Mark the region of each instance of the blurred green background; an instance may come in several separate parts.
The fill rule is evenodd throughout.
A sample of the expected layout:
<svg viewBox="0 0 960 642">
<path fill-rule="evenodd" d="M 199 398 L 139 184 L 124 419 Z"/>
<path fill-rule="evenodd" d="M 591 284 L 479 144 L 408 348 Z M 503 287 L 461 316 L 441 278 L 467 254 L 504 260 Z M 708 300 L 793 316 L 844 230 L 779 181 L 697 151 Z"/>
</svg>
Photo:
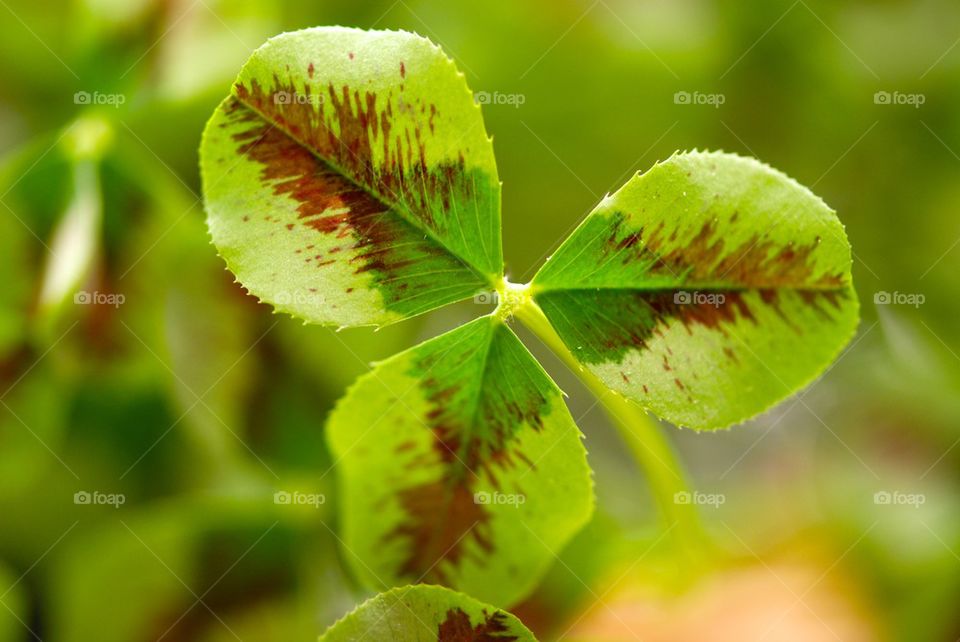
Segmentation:
<svg viewBox="0 0 960 642">
<path fill-rule="evenodd" d="M 0 1 L 0 641 L 309 640 L 368 595 L 348 574 L 337 539 L 336 474 L 323 440 L 324 416 L 354 378 L 378 360 L 478 314 L 470 302 L 382 330 L 329 331 L 275 315 L 235 284 L 208 241 L 198 194 L 197 148 L 202 127 L 249 53 L 276 32 L 326 24 L 414 30 L 442 45 L 463 70 L 472 89 L 492 98 L 483 109 L 502 177 L 505 256 L 511 281 L 527 281 L 546 255 L 603 195 L 678 149 L 722 149 L 757 156 L 811 187 L 839 212 L 853 246 L 864 321 L 851 347 L 818 383 L 757 420 L 728 432 L 697 434 L 667 427 L 698 492 L 716 499 L 700 507 L 716 548 L 697 575 L 682 579 L 643 478 L 598 408 L 559 363 L 530 343 L 560 384 L 586 437 L 600 504 L 595 521 L 564 551 L 536 593 L 513 610 L 545 640 L 956 640 L 960 635 L 960 323 L 960 5 L 950 0 L 570 0 L 454 3 L 437 0 L 278 2 L 198 0 Z M 275 491 L 323 494 L 319 507 L 276 504 Z"/>
</svg>

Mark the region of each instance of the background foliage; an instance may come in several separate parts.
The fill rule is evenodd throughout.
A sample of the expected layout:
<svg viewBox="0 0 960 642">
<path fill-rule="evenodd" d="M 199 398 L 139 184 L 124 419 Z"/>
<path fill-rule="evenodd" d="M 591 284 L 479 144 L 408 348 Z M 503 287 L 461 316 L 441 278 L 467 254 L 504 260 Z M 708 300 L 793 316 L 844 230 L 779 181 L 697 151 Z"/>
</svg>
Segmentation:
<svg viewBox="0 0 960 642">
<path fill-rule="evenodd" d="M 277 32 L 319 24 L 412 29 L 445 46 L 483 102 L 503 184 L 504 252 L 512 281 L 526 281 L 574 223 L 626 178 L 680 148 L 719 148 L 757 156 L 811 187 L 839 212 L 855 251 L 854 272 L 864 318 L 853 345 L 820 383 L 741 429 L 713 434 L 669 431 L 689 468 L 697 493 L 676 500 L 698 502 L 715 545 L 695 574 L 681 573 L 638 470 L 592 400 L 556 361 L 537 351 L 567 393 L 573 416 L 585 431 L 600 504 L 596 518 L 565 551 L 531 599 L 511 609 L 543 639 L 693 639 L 708 629 L 713 639 L 954 640 L 960 631 L 953 606 L 960 597 L 959 449 L 960 399 L 958 198 L 960 161 L 959 7 L 945 0 L 862 2 L 721 0 L 471 3 L 407 0 L 355 3 L 80 0 L 56 4 L 4 0 L 0 5 L 0 182 L 0 602 L 0 639 L 105 640 L 311 639 L 367 595 L 357 585 L 337 541 L 334 476 L 321 429 L 334 401 L 369 364 L 476 315 L 472 302 L 384 329 L 332 332 L 271 314 L 235 286 L 208 241 L 200 203 L 196 152 L 203 125 L 250 51 Z M 79 170 L 90 157 L 103 158 L 98 184 Z M 316 498 L 306 505 L 285 504 L 277 492 Z M 57 233 L 67 212 L 74 213 L 74 233 Z M 123 505 L 93 504 L 122 493 Z"/>
</svg>

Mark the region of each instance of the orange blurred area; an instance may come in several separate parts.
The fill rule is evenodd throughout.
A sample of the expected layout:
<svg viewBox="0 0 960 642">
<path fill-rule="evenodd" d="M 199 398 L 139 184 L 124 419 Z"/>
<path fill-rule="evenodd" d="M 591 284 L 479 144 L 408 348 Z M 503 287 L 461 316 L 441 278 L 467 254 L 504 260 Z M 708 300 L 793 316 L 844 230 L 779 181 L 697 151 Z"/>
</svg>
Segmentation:
<svg viewBox="0 0 960 642">
<path fill-rule="evenodd" d="M 876 622 L 871 619 L 851 591 L 849 578 L 843 581 L 831 576 L 825 578 L 820 568 L 793 562 L 773 562 L 730 570 L 710 576 L 681 596 L 672 599 L 656 598 L 639 587 L 625 587 L 614 591 L 575 622 L 563 639 L 602 642 L 616 642 L 641 639 L 650 642 L 683 642 L 708 639 L 717 642 L 740 642 L 747 640 L 774 642 L 872 642 L 880 639 Z"/>
</svg>

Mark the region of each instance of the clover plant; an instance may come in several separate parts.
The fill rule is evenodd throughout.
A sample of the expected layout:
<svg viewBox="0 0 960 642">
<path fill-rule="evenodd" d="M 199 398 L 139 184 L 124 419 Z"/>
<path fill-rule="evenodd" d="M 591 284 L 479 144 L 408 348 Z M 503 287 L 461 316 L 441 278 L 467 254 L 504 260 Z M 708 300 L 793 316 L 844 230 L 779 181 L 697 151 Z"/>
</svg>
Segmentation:
<svg viewBox="0 0 960 642">
<path fill-rule="evenodd" d="M 683 487 L 672 455 L 645 412 L 694 430 L 716 430 L 750 419 L 802 388 L 824 371 L 855 332 L 859 311 L 851 280 L 851 251 L 838 217 L 821 199 L 785 175 L 753 159 L 720 152 L 680 152 L 629 180 L 599 203 L 526 285 L 507 281 L 501 247 L 501 188 L 491 139 L 463 75 L 437 45 L 413 33 L 336 28 L 310 29 L 276 36 L 253 53 L 206 127 L 200 151 L 204 197 L 212 240 L 241 285 L 266 304 L 307 322 L 341 328 L 392 324 L 468 298 L 496 294 L 495 310 L 377 364 L 351 387 L 330 415 L 326 431 L 339 479 L 340 538 L 358 579 L 370 588 L 400 587 L 376 597 L 330 629 L 323 639 L 423 639 L 424 627 L 439 640 L 525 640 L 533 637 L 511 616 L 474 598 L 504 609 L 528 595 L 561 548 L 586 524 L 593 510 L 592 478 L 581 436 L 558 387 L 513 331 L 516 320 L 523 324 L 568 363 L 605 406 L 646 470 L 664 513 L 673 521 L 694 523 L 690 508 L 672 500 Z"/>
</svg>

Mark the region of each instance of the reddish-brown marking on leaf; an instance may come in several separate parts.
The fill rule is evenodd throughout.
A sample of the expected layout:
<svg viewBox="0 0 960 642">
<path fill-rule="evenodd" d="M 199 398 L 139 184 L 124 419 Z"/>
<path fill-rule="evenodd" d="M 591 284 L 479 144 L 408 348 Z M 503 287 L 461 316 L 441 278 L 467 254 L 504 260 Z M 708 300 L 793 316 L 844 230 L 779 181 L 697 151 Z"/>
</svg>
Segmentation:
<svg viewBox="0 0 960 642">
<path fill-rule="evenodd" d="M 401 61 L 400 64 L 400 73 L 402 78 L 405 78 L 406 74 L 406 70 L 405 65 L 403 61 Z"/>
<path fill-rule="evenodd" d="M 726 293 L 723 303 L 678 304 L 675 300 L 672 292 L 636 294 L 635 302 L 639 305 L 649 307 L 652 314 L 648 313 L 648 317 L 652 316 L 653 324 L 640 322 L 606 329 L 602 347 L 607 350 L 616 350 L 625 346 L 629 346 L 640 349 L 645 348 L 656 326 L 672 319 L 678 319 L 692 336 L 694 328 L 700 326 L 718 331 L 726 335 L 725 325 L 734 323 L 740 317 L 756 324 L 755 318 L 740 293 Z M 664 353 L 662 363 L 665 372 L 672 369 L 666 354 Z"/>
<path fill-rule="evenodd" d="M 497 395 L 487 404 L 481 399 L 474 414 L 464 416 L 462 410 L 466 395 L 479 394 L 475 389 L 464 389 L 461 381 L 454 381 L 456 366 L 442 375 L 422 375 L 421 385 L 430 406 L 425 418 L 434 438 L 431 449 L 407 461 L 411 469 L 442 465 L 438 479 L 406 488 L 397 494 L 405 515 L 405 520 L 385 536 L 387 540 L 403 539 L 407 552 L 399 574 L 417 581 L 449 583 L 449 569 L 458 567 L 471 549 L 487 556 L 493 551 L 490 529 L 491 514 L 485 504 L 475 502 L 474 489 L 482 478 L 497 490 L 501 489 L 500 474 L 524 464 L 533 469 L 533 462 L 508 444 L 518 425 L 529 425 L 535 430 L 542 430 L 542 416 L 549 402 L 538 393 L 529 397 L 507 398 Z M 425 356 L 416 366 L 417 373 L 447 368 L 473 357 L 473 352 L 451 353 L 444 351 Z M 489 390 L 480 394 L 495 394 Z"/>
<path fill-rule="evenodd" d="M 441 247 L 416 235 L 416 242 L 405 244 L 405 252 L 394 249 L 403 241 L 409 241 L 415 229 L 366 191 L 342 176 L 337 170 L 319 159 L 277 127 L 263 120 L 257 113 L 235 100 L 225 108 L 230 119 L 250 126 L 232 136 L 239 145 L 237 152 L 261 164 L 261 180 L 270 185 L 274 194 L 286 196 L 296 201 L 298 217 L 302 224 L 324 235 L 334 235 L 339 238 L 353 236 L 351 258 L 355 273 L 375 272 L 378 283 L 388 284 L 383 290 L 386 303 L 401 298 L 401 284 L 409 286 L 401 277 L 404 270 L 432 257 L 443 259 L 446 255 Z M 421 279 L 414 284 L 418 290 L 428 289 L 433 284 Z M 278 220 L 268 214 L 263 220 L 271 222 Z M 318 266 L 330 265 L 334 261 L 319 261 Z M 285 223 L 289 230 L 295 224 Z"/>
<path fill-rule="evenodd" d="M 252 123 L 252 127 L 233 136 L 240 145 L 238 152 L 262 164 L 262 178 L 271 183 L 275 194 L 289 196 L 299 203 L 297 210 L 300 219 L 305 219 L 304 224 L 325 234 L 333 233 L 343 225 L 353 225 L 375 231 L 377 227 L 368 220 L 385 212 L 387 208 L 344 179 L 277 128 L 263 121 L 252 111 L 243 107 L 239 102 L 234 102 L 228 112 L 239 120 Z M 273 220 L 268 215 L 265 220 Z M 331 211 L 339 213 L 326 214 Z"/>
<path fill-rule="evenodd" d="M 427 163 L 427 145 L 418 127 L 403 130 L 404 135 L 391 138 L 394 101 L 391 94 L 380 100 L 375 92 L 354 90 L 345 85 L 338 88 L 328 82 L 326 104 L 330 109 L 318 109 L 308 103 L 289 103 L 273 100 L 279 92 L 295 93 L 305 91 L 274 77 L 272 90 L 267 91 L 254 79 L 249 86 L 242 84 L 234 85 L 238 98 L 272 123 L 294 134 L 302 144 L 335 166 L 354 183 L 368 189 L 393 203 L 402 203 L 407 213 L 433 232 L 444 234 L 449 223 L 441 213 L 449 210 L 451 202 L 475 203 L 482 195 L 477 191 L 490 188 L 467 172 L 462 154 L 457 162 Z M 373 146 L 378 138 L 382 142 L 381 161 L 374 165 Z"/>
<path fill-rule="evenodd" d="M 510 634 L 505 614 L 501 612 L 496 612 L 491 615 L 484 614 L 484 620 L 476 626 L 472 626 L 469 616 L 462 609 L 456 608 L 448 610 L 444 621 L 438 625 L 438 642 L 515 642 L 519 637 Z"/>
<path fill-rule="evenodd" d="M 664 330 L 676 321 L 691 336 L 697 328 L 710 329 L 728 338 L 729 327 L 738 322 L 757 324 L 757 318 L 746 297 L 750 290 L 723 292 L 723 299 L 690 303 L 677 303 L 674 291 L 647 291 L 609 290 L 603 292 L 591 291 L 544 293 L 538 298 L 551 321 L 559 318 L 551 313 L 558 304 L 584 311 L 585 318 L 576 329 L 568 330 L 562 323 L 558 328 L 562 336 L 581 345 L 578 356 L 585 363 L 619 362 L 629 350 L 647 350 L 652 337 L 665 338 Z M 848 296 L 846 290 L 783 290 L 762 289 L 755 291 L 762 303 L 752 303 L 757 309 L 762 305 L 774 311 L 794 333 L 802 334 L 805 328 L 789 319 L 780 307 L 783 292 L 793 292 L 819 315 L 829 319 L 832 312 L 841 309 L 843 300 Z M 665 353 L 661 362 L 665 372 L 673 369 Z M 569 299 L 561 303 L 552 303 L 563 298 Z M 736 361 L 735 355 L 726 355 Z"/>
<path fill-rule="evenodd" d="M 841 292 L 837 291 L 814 292 L 810 291 L 800 291 L 799 294 L 804 303 L 816 311 L 818 315 L 825 319 L 830 319 L 830 313 L 823 304 L 824 303 L 835 310 L 840 310 L 842 305 L 841 300 L 843 297 Z"/>
<path fill-rule="evenodd" d="M 466 538 L 487 554 L 493 551 L 489 528 L 490 515 L 483 505 L 476 502 L 470 486 L 462 481 L 453 483 L 444 477 L 435 481 L 418 485 L 399 491 L 398 499 L 408 518 L 388 534 L 388 539 L 399 538 L 412 543 L 398 571 L 400 575 L 418 581 L 449 583 L 448 570 L 444 562 L 458 567 L 467 553 Z"/>
<path fill-rule="evenodd" d="M 307 71 L 308 71 L 308 75 L 311 79 L 314 77 L 315 69 L 313 62 L 309 63 Z"/>
<path fill-rule="evenodd" d="M 690 239 L 677 243 L 677 229 L 673 230 L 669 238 L 664 238 L 665 223 L 661 223 L 651 230 L 643 229 L 626 232 L 627 218 L 620 212 L 615 218 L 612 231 L 607 241 L 608 252 L 622 253 L 624 265 L 638 261 L 650 264 L 651 273 L 685 277 L 689 287 L 695 287 L 698 282 L 709 282 L 720 279 L 740 287 L 755 288 L 800 287 L 807 289 L 838 289 L 846 285 L 842 273 L 833 274 L 825 273 L 814 279 L 812 255 L 821 243 L 819 237 L 807 245 L 788 244 L 781 246 L 757 233 L 739 245 L 728 248 L 726 240 L 720 236 L 719 227 L 714 220 L 707 220 Z M 734 213 L 729 222 L 735 222 L 738 213 Z"/>
</svg>

